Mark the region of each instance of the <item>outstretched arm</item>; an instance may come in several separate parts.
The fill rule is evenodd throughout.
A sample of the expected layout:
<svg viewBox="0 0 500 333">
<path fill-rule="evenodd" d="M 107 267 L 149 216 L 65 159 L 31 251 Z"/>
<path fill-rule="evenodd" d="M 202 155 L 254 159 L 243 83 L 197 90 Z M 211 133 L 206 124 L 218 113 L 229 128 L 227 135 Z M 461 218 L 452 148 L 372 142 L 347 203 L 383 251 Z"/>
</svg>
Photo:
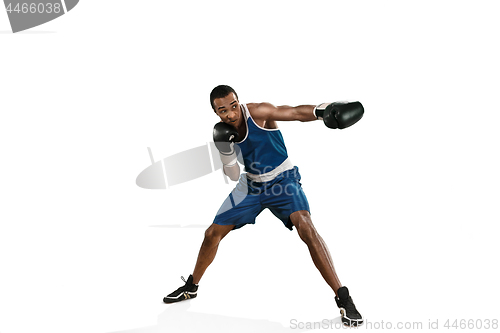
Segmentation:
<svg viewBox="0 0 500 333">
<path fill-rule="evenodd" d="M 330 128 L 337 128 L 342 129 L 351 126 L 361 119 L 364 112 L 364 108 L 360 102 L 335 102 L 333 103 L 324 103 L 317 106 L 311 105 L 301 105 L 296 107 L 284 106 L 277 106 L 267 103 L 253 104 L 252 107 L 254 111 L 252 114 L 255 118 L 268 121 L 289 121 L 296 120 L 304 122 L 318 119 L 322 119 L 326 126 Z"/>
<path fill-rule="evenodd" d="M 269 103 L 252 104 L 254 112 L 251 114 L 257 119 L 261 119 L 271 121 L 293 121 L 295 120 L 304 122 L 309 121 L 317 120 L 317 118 L 314 114 L 313 111 L 316 106 L 314 105 L 302 105 L 294 107 L 283 105 L 285 106 L 275 106 Z"/>
</svg>

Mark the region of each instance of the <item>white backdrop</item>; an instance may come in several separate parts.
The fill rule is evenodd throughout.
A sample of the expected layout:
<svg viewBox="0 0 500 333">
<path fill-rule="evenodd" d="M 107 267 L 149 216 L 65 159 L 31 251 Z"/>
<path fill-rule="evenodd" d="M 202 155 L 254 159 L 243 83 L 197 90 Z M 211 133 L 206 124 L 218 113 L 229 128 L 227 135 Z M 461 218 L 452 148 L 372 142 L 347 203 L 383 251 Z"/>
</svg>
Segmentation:
<svg viewBox="0 0 500 333">
<path fill-rule="evenodd" d="M 218 120 L 209 107 L 209 93 L 214 86 L 227 83 L 237 90 L 241 102 L 269 102 L 279 105 L 317 104 L 337 100 L 360 100 L 365 107 L 365 117 L 353 127 L 341 131 L 328 129 L 320 122 L 280 124 L 291 159 L 300 169 L 316 227 L 329 246 L 339 276 L 368 322 L 362 329 L 377 329 L 382 325 L 421 322 L 424 329 L 437 320 L 441 329 L 447 320 L 498 320 L 499 274 L 496 264 L 499 187 L 498 162 L 499 85 L 498 14 L 495 1 L 417 1 L 253 1 L 242 4 L 228 1 L 81 1 L 75 9 L 61 18 L 22 33 L 11 34 L 6 12 L 0 10 L 0 139 L 2 150 L 0 168 L 0 332 L 65 332 L 264 331 L 269 332 L 294 331 L 291 322 L 339 321 L 334 295 L 315 268 L 305 245 L 268 212 L 261 214 L 256 224 L 231 233 L 221 243 L 218 255 L 201 281 L 198 299 L 167 307 L 160 300 L 183 283 L 178 277 L 191 274 L 204 231 L 234 183 L 225 184 L 219 172 L 164 190 L 146 190 L 135 185 L 136 176 L 151 163 L 148 146 L 157 160 L 210 142 L 213 124 Z"/>
</svg>

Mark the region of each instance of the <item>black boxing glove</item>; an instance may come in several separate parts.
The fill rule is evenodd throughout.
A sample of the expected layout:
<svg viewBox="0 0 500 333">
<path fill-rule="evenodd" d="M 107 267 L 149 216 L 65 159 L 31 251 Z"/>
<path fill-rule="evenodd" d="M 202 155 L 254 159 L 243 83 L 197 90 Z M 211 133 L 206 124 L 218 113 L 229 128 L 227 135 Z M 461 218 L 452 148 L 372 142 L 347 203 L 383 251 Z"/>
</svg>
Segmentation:
<svg viewBox="0 0 500 333">
<path fill-rule="evenodd" d="M 361 119 L 364 113 L 364 108 L 360 102 L 335 102 L 333 103 L 324 103 L 317 106 L 313 111 L 315 115 L 318 119 L 322 119 L 327 127 L 334 129 L 343 129 L 351 126 Z"/>
<path fill-rule="evenodd" d="M 213 138 L 215 145 L 219 151 L 222 163 L 227 166 L 231 166 L 235 165 L 237 160 L 237 156 L 234 147 L 234 142 L 238 141 L 239 137 L 237 129 L 233 126 L 223 122 L 219 122 L 214 126 L 213 133 Z"/>
</svg>

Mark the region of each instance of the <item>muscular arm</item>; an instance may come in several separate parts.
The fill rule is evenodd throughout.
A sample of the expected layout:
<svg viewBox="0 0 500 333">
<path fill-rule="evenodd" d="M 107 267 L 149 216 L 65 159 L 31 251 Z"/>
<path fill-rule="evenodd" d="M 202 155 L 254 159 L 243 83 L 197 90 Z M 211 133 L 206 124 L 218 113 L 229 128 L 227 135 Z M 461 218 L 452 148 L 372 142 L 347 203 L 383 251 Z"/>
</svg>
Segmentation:
<svg viewBox="0 0 500 333">
<path fill-rule="evenodd" d="M 272 121 L 293 121 L 295 120 L 303 122 L 317 120 L 317 119 L 313 112 L 315 105 L 302 105 L 294 107 L 283 105 L 285 106 L 275 106 L 269 103 L 253 103 L 248 105 L 252 112 L 252 116 L 257 119 Z"/>
</svg>

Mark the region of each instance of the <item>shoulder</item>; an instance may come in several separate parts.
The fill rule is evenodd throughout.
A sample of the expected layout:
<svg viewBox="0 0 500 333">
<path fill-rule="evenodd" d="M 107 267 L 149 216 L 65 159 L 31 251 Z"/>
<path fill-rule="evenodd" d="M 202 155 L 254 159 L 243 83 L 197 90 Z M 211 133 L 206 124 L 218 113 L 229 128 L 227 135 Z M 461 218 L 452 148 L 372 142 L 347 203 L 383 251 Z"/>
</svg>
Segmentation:
<svg viewBox="0 0 500 333">
<path fill-rule="evenodd" d="M 250 103 L 246 104 L 247 108 L 251 115 L 254 119 L 267 119 L 272 112 L 276 110 L 275 106 L 269 103 L 263 102 L 265 103 Z"/>
</svg>

